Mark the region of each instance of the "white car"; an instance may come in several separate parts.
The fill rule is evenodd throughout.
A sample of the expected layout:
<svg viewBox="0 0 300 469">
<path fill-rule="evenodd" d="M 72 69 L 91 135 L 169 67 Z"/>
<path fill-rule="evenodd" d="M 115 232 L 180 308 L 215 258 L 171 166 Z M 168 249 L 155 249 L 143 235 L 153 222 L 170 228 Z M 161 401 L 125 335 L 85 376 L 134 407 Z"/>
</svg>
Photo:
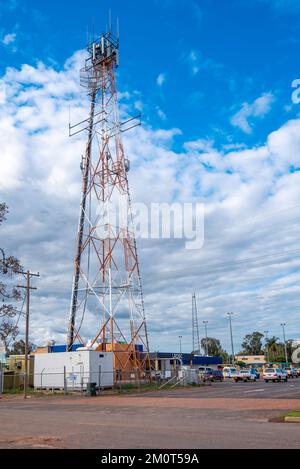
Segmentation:
<svg viewBox="0 0 300 469">
<path fill-rule="evenodd" d="M 199 377 L 200 375 L 201 377 L 206 373 L 213 372 L 213 369 L 209 367 L 199 367 L 198 370 Z"/>
<path fill-rule="evenodd" d="M 236 368 L 232 367 L 225 367 L 223 370 L 223 374 L 224 378 L 229 378 L 233 379 L 237 377 L 238 376 L 238 372 Z"/>
<path fill-rule="evenodd" d="M 288 378 L 293 379 L 291 378 L 296 378 L 298 377 L 296 368 L 288 367 L 283 370 L 287 373 L 288 377 Z"/>
<path fill-rule="evenodd" d="M 277 381 L 278 382 L 282 381 L 287 382 L 288 380 L 288 376 L 286 372 L 284 370 L 276 368 L 268 368 L 264 370 L 263 378 L 267 384 L 269 381 L 273 381 L 273 382 Z"/>
<path fill-rule="evenodd" d="M 256 382 L 257 378 L 256 374 L 250 371 L 252 370 L 248 369 L 242 369 L 237 375 L 234 379 L 236 382 L 240 381 L 249 382 L 247 381 L 252 381 Z"/>
</svg>

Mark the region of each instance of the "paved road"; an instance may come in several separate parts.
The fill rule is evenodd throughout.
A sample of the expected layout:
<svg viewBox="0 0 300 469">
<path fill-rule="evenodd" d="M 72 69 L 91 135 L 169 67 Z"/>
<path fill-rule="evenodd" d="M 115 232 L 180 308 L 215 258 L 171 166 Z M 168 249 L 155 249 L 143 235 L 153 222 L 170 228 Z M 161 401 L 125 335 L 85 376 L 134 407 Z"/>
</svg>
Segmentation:
<svg viewBox="0 0 300 469">
<path fill-rule="evenodd" d="M 189 398 L 198 398 L 203 395 L 203 397 L 210 398 L 249 398 L 253 399 L 257 398 L 262 399 L 300 399 L 300 378 L 291 380 L 286 383 L 283 382 L 279 383 L 265 383 L 262 379 L 256 382 L 242 383 L 243 382 L 235 383 L 230 380 L 220 383 L 214 383 L 211 385 L 207 384 L 201 391 L 197 388 L 189 391 Z M 170 397 L 174 397 L 178 398 L 181 397 L 186 398 L 186 390 L 178 390 L 175 394 L 171 392 L 166 394 Z M 155 393 L 151 393 L 151 396 L 158 397 L 159 395 Z"/>
<path fill-rule="evenodd" d="M 274 423 L 269 420 L 290 410 L 300 410 L 300 380 L 285 384 L 245 383 L 219 383 L 210 387 L 178 390 L 141 395 L 119 396 L 103 396 L 98 398 L 54 397 L 32 398 L 25 402 L 21 398 L 7 397 L 0 399 L 0 448 L 109 448 L 113 449 L 132 448 L 164 448 L 168 449 L 201 448 L 300 448 L 300 425 L 294 424 Z"/>
</svg>

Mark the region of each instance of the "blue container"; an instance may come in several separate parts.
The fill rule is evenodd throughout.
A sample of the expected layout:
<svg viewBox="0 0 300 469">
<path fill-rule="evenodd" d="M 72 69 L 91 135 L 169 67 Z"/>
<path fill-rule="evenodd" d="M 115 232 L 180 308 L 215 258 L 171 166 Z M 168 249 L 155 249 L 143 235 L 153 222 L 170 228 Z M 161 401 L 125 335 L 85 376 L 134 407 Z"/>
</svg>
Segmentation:
<svg viewBox="0 0 300 469">
<path fill-rule="evenodd" d="M 142 353 L 143 351 L 143 345 L 137 345 L 136 344 L 135 349 L 137 352 Z"/>
<path fill-rule="evenodd" d="M 68 351 L 66 345 L 55 345 L 50 347 L 50 353 L 63 353 Z M 84 346 L 81 344 L 74 344 L 71 351 L 73 352 L 77 351 L 78 348 L 82 348 Z"/>
</svg>

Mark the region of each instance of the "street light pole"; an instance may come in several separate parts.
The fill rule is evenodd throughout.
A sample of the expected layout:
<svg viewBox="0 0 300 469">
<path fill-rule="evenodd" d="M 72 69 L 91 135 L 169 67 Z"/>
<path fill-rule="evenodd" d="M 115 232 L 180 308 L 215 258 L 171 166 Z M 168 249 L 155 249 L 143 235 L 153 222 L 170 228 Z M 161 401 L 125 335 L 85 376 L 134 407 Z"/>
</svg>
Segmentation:
<svg viewBox="0 0 300 469">
<path fill-rule="evenodd" d="M 285 352 L 286 364 L 288 367 L 288 360 L 287 345 L 286 338 L 285 329 L 286 323 L 282 323 L 281 325 L 283 330 L 283 334 L 284 342 Z"/>
<path fill-rule="evenodd" d="M 209 356 L 208 345 L 208 336 L 207 329 L 208 321 L 203 321 L 204 326 L 205 326 L 206 342 L 206 356 Z"/>
<path fill-rule="evenodd" d="M 231 341 L 232 357 L 232 364 L 235 365 L 235 357 L 234 348 L 233 337 L 232 320 L 232 315 L 233 317 L 234 313 L 228 313 L 230 324 L 230 331 Z"/>
<path fill-rule="evenodd" d="M 18 285 L 18 288 L 26 289 L 26 314 L 25 337 L 25 366 L 24 389 L 24 399 L 28 398 L 27 397 L 28 379 L 28 364 L 29 344 L 29 330 L 30 308 L 30 290 L 37 290 L 37 288 L 31 287 L 30 283 L 31 277 L 39 277 L 41 274 L 35 274 L 28 271 L 27 272 L 19 271 L 18 274 L 25 275 L 26 279 L 26 286 Z"/>
<path fill-rule="evenodd" d="M 268 337 L 269 331 L 264 331 L 264 332 L 266 339 L 266 357 L 268 364 L 269 362 L 269 350 Z"/>
<path fill-rule="evenodd" d="M 179 337 L 180 349 L 180 355 L 182 355 L 182 340 L 183 336 L 180 335 Z"/>
</svg>

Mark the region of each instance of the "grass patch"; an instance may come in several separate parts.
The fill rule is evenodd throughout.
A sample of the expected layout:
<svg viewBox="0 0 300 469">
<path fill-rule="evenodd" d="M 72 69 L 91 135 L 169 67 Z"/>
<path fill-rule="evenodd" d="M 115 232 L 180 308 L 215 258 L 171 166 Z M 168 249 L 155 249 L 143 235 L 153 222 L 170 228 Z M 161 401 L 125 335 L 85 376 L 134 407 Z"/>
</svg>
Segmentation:
<svg viewBox="0 0 300 469">
<path fill-rule="evenodd" d="M 300 419 L 300 411 L 294 411 L 296 412 L 292 412 L 285 416 L 290 417 L 299 417 Z"/>
<path fill-rule="evenodd" d="M 5 395 L 20 395 L 24 394 L 24 390 L 20 390 L 19 388 L 15 388 L 15 389 L 4 390 L 3 393 Z M 34 390 L 32 389 L 28 389 L 27 392 L 27 394 L 34 394 Z"/>
</svg>

